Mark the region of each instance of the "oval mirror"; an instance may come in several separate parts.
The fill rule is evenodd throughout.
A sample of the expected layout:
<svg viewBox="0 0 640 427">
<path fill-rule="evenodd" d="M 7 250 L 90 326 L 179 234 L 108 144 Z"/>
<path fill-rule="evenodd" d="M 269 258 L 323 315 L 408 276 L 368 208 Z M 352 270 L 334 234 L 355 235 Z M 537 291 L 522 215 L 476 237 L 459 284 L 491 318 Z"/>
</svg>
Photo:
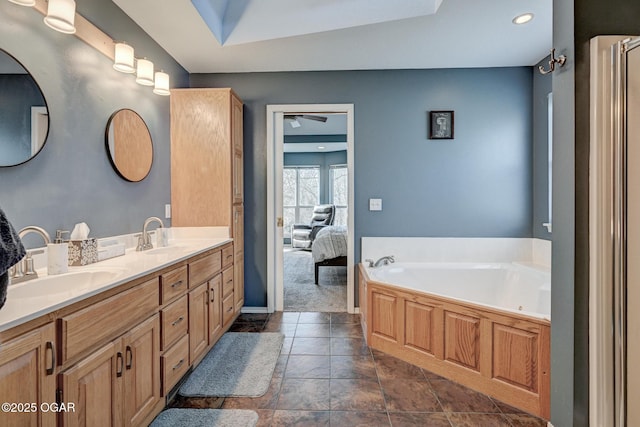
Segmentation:
<svg viewBox="0 0 640 427">
<path fill-rule="evenodd" d="M 29 160 L 39 153 L 43 147 L 47 138 L 49 126 L 49 116 L 46 102 L 39 86 L 22 64 L 4 50 L 0 49 L 0 167 L 15 166 L 23 163 Z"/>
<path fill-rule="evenodd" d="M 106 135 L 106 146 L 111 164 L 119 175 L 126 180 L 133 182 L 138 182 L 145 178 L 151 169 L 153 156 L 153 148 L 150 133 L 143 119 L 135 111 L 128 109 L 121 109 L 112 114 L 107 124 Z"/>
</svg>

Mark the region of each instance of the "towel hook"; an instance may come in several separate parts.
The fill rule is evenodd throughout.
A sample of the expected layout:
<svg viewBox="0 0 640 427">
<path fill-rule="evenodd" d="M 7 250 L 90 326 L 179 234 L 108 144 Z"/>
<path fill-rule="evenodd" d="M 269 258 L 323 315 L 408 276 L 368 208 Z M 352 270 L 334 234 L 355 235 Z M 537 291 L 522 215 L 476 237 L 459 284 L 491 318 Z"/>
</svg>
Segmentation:
<svg viewBox="0 0 640 427">
<path fill-rule="evenodd" d="M 538 67 L 540 73 L 544 75 L 548 74 L 555 71 L 555 63 L 559 64 L 560 67 L 564 66 L 567 58 L 565 55 L 561 55 L 557 58 L 555 58 L 555 48 L 550 49 L 550 59 L 548 62 L 550 68 L 546 71 L 542 65 Z"/>
</svg>

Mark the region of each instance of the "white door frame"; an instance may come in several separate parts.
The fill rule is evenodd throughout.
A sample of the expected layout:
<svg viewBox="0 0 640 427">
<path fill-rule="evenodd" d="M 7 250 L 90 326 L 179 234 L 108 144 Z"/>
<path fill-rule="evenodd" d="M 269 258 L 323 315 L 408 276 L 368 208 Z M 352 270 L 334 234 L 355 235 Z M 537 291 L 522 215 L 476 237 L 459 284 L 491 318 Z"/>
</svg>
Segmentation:
<svg viewBox="0 0 640 427">
<path fill-rule="evenodd" d="M 284 131 L 283 126 L 285 114 L 296 113 L 316 114 L 329 113 L 345 113 L 347 117 L 347 140 L 348 196 L 347 275 L 347 312 L 355 313 L 354 251 L 354 104 L 287 104 L 285 105 L 267 105 L 267 284 L 267 312 L 282 311 L 284 307 L 283 264 L 283 229 L 282 225 L 283 211 L 282 191 L 284 146 L 283 148 Z"/>
</svg>

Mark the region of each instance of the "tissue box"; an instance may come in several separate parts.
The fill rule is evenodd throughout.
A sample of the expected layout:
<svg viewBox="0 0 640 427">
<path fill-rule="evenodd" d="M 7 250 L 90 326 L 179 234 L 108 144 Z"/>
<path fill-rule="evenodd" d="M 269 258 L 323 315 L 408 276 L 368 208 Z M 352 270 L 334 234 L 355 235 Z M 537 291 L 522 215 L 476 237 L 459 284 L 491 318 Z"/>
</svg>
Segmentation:
<svg viewBox="0 0 640 427">
<path fill-rule="evenodd" d="M 80 240 L 70 240 L 68 243 L 69 247 L 68 256 L 68 266 L 79 266 L 91 264 L 97 262 L 98 260 L 97 240 L 93 237 L 88 239 Z"/>
</svg>

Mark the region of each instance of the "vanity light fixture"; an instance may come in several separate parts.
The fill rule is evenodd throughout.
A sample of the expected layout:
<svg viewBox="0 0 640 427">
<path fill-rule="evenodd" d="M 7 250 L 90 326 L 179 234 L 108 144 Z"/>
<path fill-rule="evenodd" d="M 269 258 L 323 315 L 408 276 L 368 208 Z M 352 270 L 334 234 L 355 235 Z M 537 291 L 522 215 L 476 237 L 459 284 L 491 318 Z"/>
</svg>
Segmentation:
<svg viewBox="0 0 640 427">
<path fill-rule="evenodd" d="M 18 5 L 30 7 L 35 6 L 36 2 L 35 0 L 8 0 L 11 2 Z"/>
<path fill-rule="evenodd" d="M 534 15 L 533 13 L 524 13 L 513 18 L 512 22 L 517 25 L 519 25 L 524 24 L 529 22 L 533 19 Z"/>
<path fill-rule="evenodd" d="M 145 58 L 141 59 L 138 59 L 137 62 L 136 83 L 146 86 L 154 86 L 154 68 L 153 63 Z"/>
<path fill-rule="evenodd" d="M 161 70 L 161 71 L 155 73 L 155 84 L 153 92 L 158 95 L 166 96 L 170 95 L 169 82 L 169 75 Z"/>
<path fill-rule="evenodd" d="M 118 71 L 125 73 L 134 73 L 136 70 L 135 66 L 134 49 L 133 47 L 123 42 L 119 42 L 114 44 L 114 61 L 113 68 Z"/>
<path fill-rule="evenodd" d="M 75 18 L 75 14 L 76 4 L 74 0 L 49 0 L 48 3 L 47 15 L 44 19 L 45 24 L 55 30 L 67 34 L 73 34 L 77 31 L 74 24 Z"/>
</svg>

